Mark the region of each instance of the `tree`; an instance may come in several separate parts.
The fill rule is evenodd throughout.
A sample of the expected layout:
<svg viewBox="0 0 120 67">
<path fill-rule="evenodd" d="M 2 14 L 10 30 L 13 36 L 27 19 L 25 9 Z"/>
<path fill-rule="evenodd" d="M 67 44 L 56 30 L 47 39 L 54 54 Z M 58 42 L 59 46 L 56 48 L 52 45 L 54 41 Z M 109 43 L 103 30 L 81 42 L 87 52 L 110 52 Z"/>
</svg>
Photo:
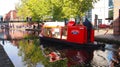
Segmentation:
<svg viewBox="0 0 120 67">
<path fill-rule="evenodd" d="M 109 10 L 109 18 L 113 18 L 113 10 Z"/>
<path fill-rule="evenodd" d="M 93 3 L 95 3 L 99 0 L 86 0 L 88 1 L 84 0 L 64 0 L 64 3 L 67 3 L 63 5 L 65 5 L 65 6 L 63 10 L 63 12 L 64 12 L 66 17 L 71 17 L 71 16 L 75 18 L 76 17 L 78 17 L 76 16 L 80 17 L 80 19 L 84 16 L 87 11 L 93 8 Z"/>
<path fill-rule="evenodd" d="M 64 0 L 50 0 L 51 10 L 50 8 L 51 13 L 50 13 L 52 17 L 53 20 L 59 20 L 63 19 L 64 14 L 62 10 L 63 10 L 63 4 L 64 6 L 63 1 Z"/>
<path fill-rule="evenodd" d="M 72 17 L 74 18 L 78 16 L 81 18 L 85 15 L 86 11 L 88 11 L 88 10 L 93 8 L 93 3 L 97 2 L 99 0 L 86 0 L 88 1 L 84 0 L 21 0 L 21 5 L 19 6 L 18 13 L 19 15 L 27 17 L 25 16 L 31 16 L 35 19 L 38 19 L 45 20 L 49 18 L 52 18 L 54 20 L 63 20 L 63 18 L 68 18 Z"/>
</svg>

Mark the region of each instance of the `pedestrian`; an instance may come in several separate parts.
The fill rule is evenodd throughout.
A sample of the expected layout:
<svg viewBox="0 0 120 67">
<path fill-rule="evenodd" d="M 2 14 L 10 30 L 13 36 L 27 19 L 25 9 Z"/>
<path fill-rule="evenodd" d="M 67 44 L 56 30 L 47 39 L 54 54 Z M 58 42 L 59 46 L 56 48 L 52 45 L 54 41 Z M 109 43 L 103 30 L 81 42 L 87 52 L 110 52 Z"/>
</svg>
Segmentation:
<svg viewBox="0 0 120 67">
<path fill-rule="evenodd" d="M 90 42 L 91 36 L 92 25 L 90 21 L 89 21 L 86 17 L 85 22 L 83 22 L 83 25 L 86 26 L 87 30 L 87 38 L 88 42 Z"/>
</svg>

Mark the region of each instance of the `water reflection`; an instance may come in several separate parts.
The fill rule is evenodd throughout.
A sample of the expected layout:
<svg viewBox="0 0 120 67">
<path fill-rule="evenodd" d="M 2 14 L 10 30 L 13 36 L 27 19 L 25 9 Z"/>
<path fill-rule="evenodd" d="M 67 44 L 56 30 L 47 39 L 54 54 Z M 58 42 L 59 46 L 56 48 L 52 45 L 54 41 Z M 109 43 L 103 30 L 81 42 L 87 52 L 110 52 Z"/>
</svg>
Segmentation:
<svg viewBox="0 0 120 67">
<path fill-rule="evenodd" d="M 14 45 L 9 41 L 5 41 L 4 44 L 5 44 L 4 47 L 7 52 L 7 54 L 11 57 L 10 59 L 15 62 L 12 62 L 16 65 L 14 66 L 20 67 L 20 65 L 21 64 L 22 66 L 23 67 L 95 67 L 99 66 L 104 67 L 108 67 L 108 66 L 112 67 L 111 61 L 114 62 L 110 59 L 112 59 L 116 57 L 119 62 L 120 60 L 120 50 L 119 46 L 116 46 L 108 45 L 105 47 L 105 51 L 97 50 L 92 49 L 94 50 L 92 50 L 88 48 L 88 51 L 86 48 L 85 50 L 81 49 L 77 49 L 69 47 L 59 45 L 55 46 L 57 45 L 40 45 L 40 43 L 38 39 L 34 39 L 33 37 L 33 40 L 22 40 L 17 42 L 18 46 Z M 115 61 L 114 65 L 115 67 L 120 66 L 118 62 L 116 63 Z M 8 46 L 8 42 L 12 44 L 9 45 Z M 18 62 L 16 61 L 21 60 L 23 61 L 19 62 L 21 61 Z M 17 56 L 19 57 L 14 57 Z M 19 65 L 18 63 L 19 63 L 20 63 Z M 14 51 L 11 51 L 12 50 Z"/>
<path fill-rule="evenodd" d="M 88 67 L 92 66 L 90 65 L 92 58 L 93 60 L 93 50 L 82 50 L 68 49 L 64 49 L 60 50 L 52 47 L 53 48 L 46 47 L 45 49 L 48 49 L 49 48 L 49 55 L 48 53 L 49 58 L 49 62 L 54 62 L 60 60 L 62 60 L 66 58 L 67 62 L 66 65 L 67 63 L 67 67 L 74 67 L 72 66 L 77 67 L 83 66 L 86 67 L 86 66 Z"/>
<path fill-rule="evenodd" d="M 2 41 L 0 41 L 0 45 L 3 45 L 4 48 L 10 59 L 14 65 L 16 67 L 26 67 L 22 61 L 22 59 L 19 55 L 18 57 L 18 51 L 20 50 L 9 41 L 4 41 L 4 46 L 2 43 Z"/>
<path fill-rule="evenodd" d="M 44 45 L 46 44 L 42 45 L 42 50 L 44 50 L 43 53 L 45 56 L 49 57 L 49 62 L 54 62 L 65 59 L 66 57 L 67 61 L 67 67 L 82 67 L 80 66 L 85 67 L 95 67 L 93 66 L 97 67 L 99 66 L 104 67 L 102 66 L 107 67 L 119 67 L 120 65 L 120 46 L 116 45 L 107 45 L 106 43 L 105 51 L 97 50 L 92 49 L 94 50 L 92 50 L 88 48 L 88 49 L 89 50 L 85 49 L 86 50 L 80 49 L 67 48 L 64 46 L 62 47 L 58 45 L 58 46 L 52 44 L 50 45 L 51 44 L 47 45 L 48 44 Z M 46 51 L 47 53 L 44 52 Z"/>
<path fill-rule="evenodd" d="M 30 40 L 32 41 L 27 40 L 29 41 L 23 41 L 19 42 L 19 56 L 22 56 L 23 57 L 23 61 L 25 64 L 26 65 L 29 67 L 36 67 L 37 63 L 42 62 L 40 61 L 44 58 L 41 54 L 41 53 L 40 49 L 38 45 L 39 45 L 39 42 L 36 40 L 32 40 L 34 41 Z"/>
<path fill-rule="evenodd" d="M 38 39 L 34 39 L 34 37 L 33 33 L 24 31 L 14 30 L 13 31 L 3 30 L 4 31 L 0 32 L 1 36 L 0 37 L 5 36 L 5 38 L 11 38 L 11 40 L 8 41 L 4 40 L 1 41 L 1 44 L 4 44 L 4 48 L 12 61 L 15 65 L 17 67 L 99 67 L 97 66 L 106 67 L 104 66 L 109 67 L 119 67 L 120 59 L 120 46 L 114 45 L 108 45 L 105 47 L 105 51 L 97 50 L 92 50 L 88 48 L 90 50 L 84 49 L 86 50 L 80 49 L 70 49 L 73 47 L 69 47 L 58 45 L 47 45 L 47 44 L 43 46 L 43 45 L 41 46 L 39 41 Z M 13 37 L 14 38 L 18 39 L 21 38 L 25 38 L 23 37 L 27 35 L 29 35 L 28 38 L 31 37 L 32 37 L 32 41 L 31 39 L 27 40 L 12 40 Z"/>
<path fill-rule="evenodd" d="M 109 67 L 113 67 L 116 66 L 114 67 L 120 66 L 120 46 L 116 45 L 109 45 L 105 47 L 109 50 L 108 53 L 108 57 L 107 55 L 109 66 Z"/>
<path fill-rule="evenodd" d="M 53 62 L 61 60 L 65 60 L 65 58 L 67 62 L 66 63 L 67 67 L 82 67 L 80 66 L 85 67 L 93 67 L 91 66 L 91 62 L 92 60 L 94 55 L 93 54 L 94 50 L 88 50 L 78 49 L 66 48 L 65 46 L 61 47 L 62 46 L 56 46 L 58 47 L 51 45 L 52 46 L 44 45 L 40 45 L 43 47 L 41 49 L 43 50 L 43 54 L 47 57 L 49 57 L 49 62 Z"/>
<path fill-rule="evenodd" d="M 20 39 L 25 37 L 26 36 L 31 35 L 38 36 L 38 34 L 35 34 L 38 32 L 30 31 L 25 31 L 25 29 L 21 30 L 23 29 L 17 29 L 13 30 L 15 29 L 12 30 L 8 28 L 9 29 L 0 29 L 0 36 L 1 34 L 0 38 L 9 39 L 9 40 L 12 39 Z M 2 37 L 1 38 L 1 36 L 2 36 Z"/>
<path fill-rule="evenodd" d="M 19 57 L 20 55 L 23 59 L 23 61 L 27 67 L 38 67 L 36 66 L 40 67 L 43 66 L 44 64 L 44 67 L 61 67 L 62 64 L 62 67 L 66 67 L 64 62 L 67 62 L 65 60 L 56 62 L 54 63 L 50 63 L 48 58 L 45 58 L 47 57 L 43 55 L 42 52 L 41 48 L 40 47 L 39 40 L 37 39 L 33 39 L 35 40 L 21 41 L 19 44 Z M 41 66 L 39 66 L 40 64 Z"/>
</svg>

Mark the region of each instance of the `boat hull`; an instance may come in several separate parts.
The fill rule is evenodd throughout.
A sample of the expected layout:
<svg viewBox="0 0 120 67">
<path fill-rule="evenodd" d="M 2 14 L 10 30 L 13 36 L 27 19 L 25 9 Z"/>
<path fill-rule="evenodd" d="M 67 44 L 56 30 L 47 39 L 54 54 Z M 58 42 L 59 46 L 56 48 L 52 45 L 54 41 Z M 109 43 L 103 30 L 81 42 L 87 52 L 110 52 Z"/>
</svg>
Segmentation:
<svg viewBox="0 0 120 67">
<path fill-rule="evenodd" d="M 104 49 L 105 45 L 103 44 L 92 44 L 94 43 L 81 44 L 77 43 L 69 42 L 65 40 L 55 38 L 45 37 L 40 37 L 40 44 L 43 45 L 48 45 L 46 46 L 51 45 L 59 46 L 70 47 L 68 48 L 72 47 L 70 48 L 81 49 Z"/>
</svg>

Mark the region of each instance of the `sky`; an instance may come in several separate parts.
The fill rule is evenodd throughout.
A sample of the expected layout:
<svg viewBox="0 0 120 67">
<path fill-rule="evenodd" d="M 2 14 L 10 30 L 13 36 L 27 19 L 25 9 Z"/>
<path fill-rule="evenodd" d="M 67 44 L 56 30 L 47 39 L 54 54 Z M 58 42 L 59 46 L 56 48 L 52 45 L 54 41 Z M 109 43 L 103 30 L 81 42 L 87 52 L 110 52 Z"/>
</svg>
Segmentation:
<svg viewBox="0 0 120 67">
<path fill-rule="evenodd" d="M 10 11 L 10 10 L 14 10 L 15 8 L 15 4 L 19 2 L 19 0 L 0 0 L 0 15 L 4 15 Z"/>
</svg>

